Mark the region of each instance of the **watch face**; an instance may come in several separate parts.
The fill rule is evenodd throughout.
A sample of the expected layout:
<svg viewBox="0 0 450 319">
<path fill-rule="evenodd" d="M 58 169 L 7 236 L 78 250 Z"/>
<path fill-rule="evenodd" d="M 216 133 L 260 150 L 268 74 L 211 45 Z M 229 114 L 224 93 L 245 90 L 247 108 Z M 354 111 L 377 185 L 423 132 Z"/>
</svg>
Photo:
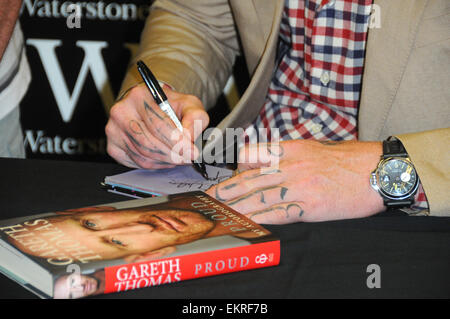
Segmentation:
<svg viewBox="0 0 450 319">
<path fill-rule="evenodd" d="M 380 165 L 378 172 L 378 178 L 380 189 L 388 196 L 396 198 L 407 196 L 416 188 L 418 180 L 416 172 L 411 162 L 405 159 L 397 158 L 393 159 L 388 159 Z"/>
</svg>

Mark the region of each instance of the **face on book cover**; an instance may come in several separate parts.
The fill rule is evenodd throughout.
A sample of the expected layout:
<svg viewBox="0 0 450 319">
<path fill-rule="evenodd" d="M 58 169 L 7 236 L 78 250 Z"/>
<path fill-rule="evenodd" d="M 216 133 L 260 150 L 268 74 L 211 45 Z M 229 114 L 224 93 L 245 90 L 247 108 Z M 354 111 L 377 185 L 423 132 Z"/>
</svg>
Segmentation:
<svg viewBox="0 0 450 319">
<path fill-rule="evenodd" d="M 103 293 L 105 288 L 105 275 L 104 271 L 100 271 L 90 275 L 72 274 L 68 275 L 64 275 L 60 277 L 55 281 L 54 290 L 54 299 L 75 299 L 87 296 Z"/>
<path fill-rule="evenodd" d="M 214 228 L 215 224 L 203 215 L 192 211 L 173 209 L 169 210 L 129 209 L 116 210 L 112 207 L 95 207 L 82 210 L 60 212 L 58 216 L 37 220 L 27 224 L 27 231 L 33 233 L 33 245 L 28 245 L 26 241 L 12 240 L 15 245 L 24 252 L 36 256 L 46 258 L 60 258 L 62 254 L 75 260 L 79 259 L 80 250 L 93 256 L 97 256 L 97 260 L 122 258 L 129 262 L 148 260 L 158 258 L 173 252 L 176 245 L 187 243 L 203 237 Z M 47 251 L 44 256 L 36 243 L 42 238 Z M 54 248 L 59 252 L 53 256 L 47 253 Z M 77 245 L 77 249 L 73 249 L 73 245 Z"/>
</svg>

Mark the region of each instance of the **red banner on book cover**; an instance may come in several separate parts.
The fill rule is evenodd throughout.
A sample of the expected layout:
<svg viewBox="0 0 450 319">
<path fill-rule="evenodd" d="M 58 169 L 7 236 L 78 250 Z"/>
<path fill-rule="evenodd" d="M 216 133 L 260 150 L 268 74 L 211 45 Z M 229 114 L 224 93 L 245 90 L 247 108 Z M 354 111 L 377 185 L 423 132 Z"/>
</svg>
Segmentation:
<svg viewBox="0 0 450 319">
<path fill-rule="evenodd" d="M 268 242 L 233 248 L 219 250 L 161 259 L 157 260 L 140 262 L 124 265 L 108 267 L 105 270 L 106 284 L 105 293 L 117 292 L 153 286 L 196 278 L 252 269 L 278 265 L 280 257 L 280 244 L 278 240 Z"/>
</svg>

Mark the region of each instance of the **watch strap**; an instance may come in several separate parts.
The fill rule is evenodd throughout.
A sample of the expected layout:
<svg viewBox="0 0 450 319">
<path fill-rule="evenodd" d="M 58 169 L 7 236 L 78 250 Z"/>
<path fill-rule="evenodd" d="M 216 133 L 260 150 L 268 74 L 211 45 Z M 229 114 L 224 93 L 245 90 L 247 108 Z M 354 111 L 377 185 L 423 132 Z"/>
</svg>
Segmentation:
<svg viewBox="0 0 450 319">
<path fill-rule="evenodd" d="M 406 199 L 400 200 L 395 200 L 384 198 L 384 205 L 385 205 L 387 209 L 396 209 L 400 208 L 409 207 L 415 202 L 414 197 L 414 196 L 411 197 Z"/>
<path fill-rule="evenodd" d="M 391 157 L 408 157 L 408 155 L 403 145 L 398 139 L 394 138 L 390 138 L 384 141 L 383 142 L 383 153 L 382 158 L 385 159 Z"/>
<path fill-rule="evenodd" d="M 406 150 L 400 140 L 396 138 L 391 136 L 391 137 L 383 141 L 383 153 L 382 158 L 385 159 L 393 157 L 400 157 L 407 158 L 408 156 Z M 396 209 L 406 207 L 410 207 L 415 201 L 414 194 L 406 199 L 398 200 L 390 199 L 385 197 L 383 198 L 384 204 L 387 209 Z"/>
</svg>

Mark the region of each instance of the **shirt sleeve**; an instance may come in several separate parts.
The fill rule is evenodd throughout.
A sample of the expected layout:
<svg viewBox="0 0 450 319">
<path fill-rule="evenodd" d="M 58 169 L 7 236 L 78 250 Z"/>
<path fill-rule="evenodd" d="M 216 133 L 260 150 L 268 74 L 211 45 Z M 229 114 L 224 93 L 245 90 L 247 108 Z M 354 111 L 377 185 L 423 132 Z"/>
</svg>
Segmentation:
<svg viewBox="0 0 450 319">
<path fill-rule="evenodd" d="M 140 45 L 136 55 L 132 59 L 119 94 L 119 99 L 131 88 L 142 82 L 135 66 L 137 60 L 143 60 L 150 68 L 158 80 L 166 83 L 178 92 L 197 96 L 206 108 L 212 107 L 221 93 L 231 73 L 235 59 L 240 51 L 234 21 L 229 4 L 227 0 L 156 0 L 153 5 L 141 36 Z"/>
</svg>

